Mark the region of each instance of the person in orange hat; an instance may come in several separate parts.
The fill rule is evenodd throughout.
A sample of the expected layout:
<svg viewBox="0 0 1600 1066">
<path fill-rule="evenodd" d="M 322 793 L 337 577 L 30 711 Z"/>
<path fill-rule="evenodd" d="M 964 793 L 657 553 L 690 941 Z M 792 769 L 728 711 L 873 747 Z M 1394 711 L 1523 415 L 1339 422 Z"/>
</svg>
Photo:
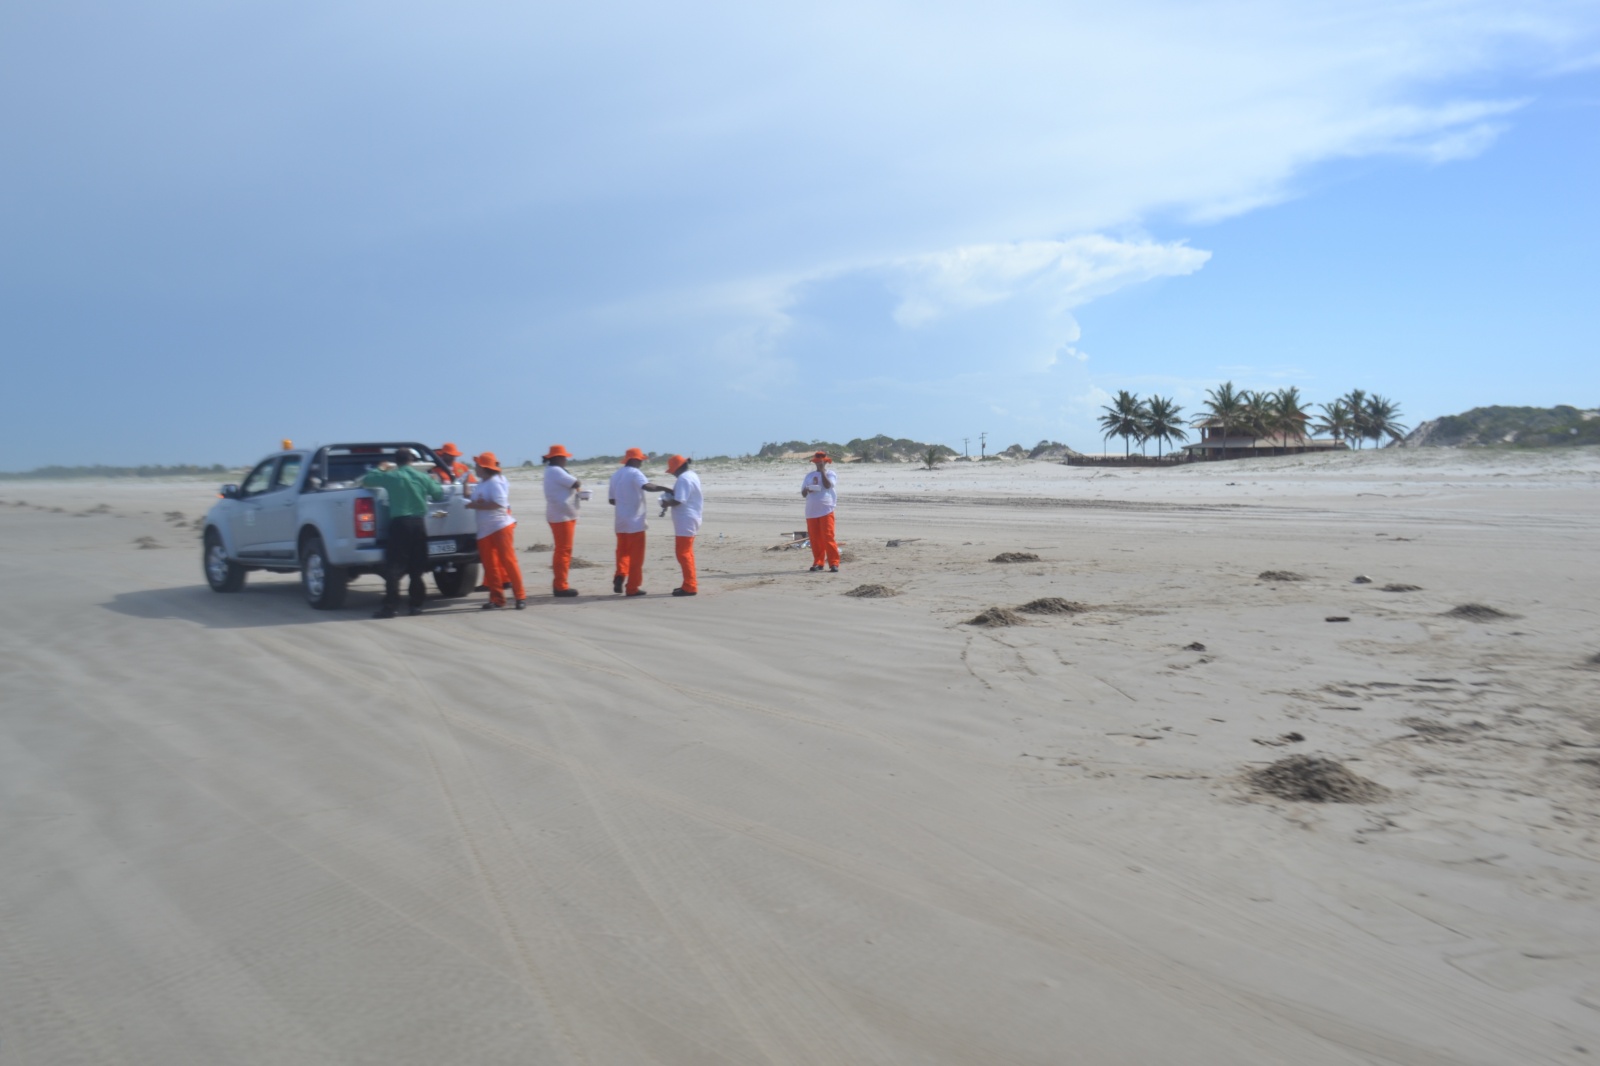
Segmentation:
<svg viewBox="0 0 1600 1066">
<path fill-rule="evenodd" d="M 471 467 L 459 461 L 461 453 L 454 443 L 447 442 L 435 450 L 435 454 L 440 462 L 429 470 L 429 474 L 442 483 L 458 482 L 469 487 L 477 482 Z"/>
<path fill-rule="evenodd" d="M 572 454 L 562 445 L 553 443 L 544 456 L 544 492 L 546 500 L 546 514 L 554 542 L 552 557 L 553 595 L 562 598 L 576 597 L 578 593 L 568 585 L 579 505 L 580 480 L 564 469 Z"/>
<path fill-rule="evenodd" d="M 617 540 L 616 565 L 613 580 L 613 593 L 622 593 L 626 583 L 626 593 L 629 597 L 646 595 L 641 586 L 646 544 L 646 518 L 645 493 L 649 491 L 664 491 L 663 487 L 651 485 L 640 468 L 647 455 L 641 448 L 630 448 L 625 452 L 623 465 L 610 477 L 608 488 L 608 500 L 615 509 L 614 526 Z"/>
<path fill-rule="evenodd" d="M 506 606 L 504 584 L 510 583 L 517 610 L 525 608 L 525 594 L 520 567 L 515 555 L 513 533 L 515 521 L 510 512 L 508 483 L 493 452 L 486 452 L 474 458 L 478 482 L 465 506 L 476 513 L 478 553 L 484 569 L 484 580 L 490 599 L 483 609 L 502 609 Z"/>
<path fill-rule="evenodd" d="M 697 473 L 689 469 L 692 461 L 680 455 L 672 455 L 667 462 L 667 472 L 677 478 L 670 494 L 662 502 L 671 509 L 675 535 L 675 553 L 682 572 L 682 584 L 671 593 L 675 596 L 695 596 L 698 590 L 693 543 L 702 522 L 703 502 L 702 489 Z"/>
<path fill-rule="evenodd" d="M 809 541 L 813 552 L 813 563 L 809 572 L 822 572 L 825 562 L 830 572 L 838 572 L 840 559 L 835 533 L 835 517 L 837 476 L 826 467 L 833 462 L 825 451 L 819 450 L 810 458 L 816 469 L 806 475 L 802 484 L 801 494 L 805 501 L 805 511 Z"/>
</svg>

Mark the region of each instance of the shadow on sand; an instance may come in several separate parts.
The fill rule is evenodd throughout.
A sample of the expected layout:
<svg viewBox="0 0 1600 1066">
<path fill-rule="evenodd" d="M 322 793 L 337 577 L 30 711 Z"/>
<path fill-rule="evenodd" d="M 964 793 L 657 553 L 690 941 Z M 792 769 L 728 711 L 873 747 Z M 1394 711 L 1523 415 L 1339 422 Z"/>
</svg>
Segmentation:
<svg viewBox="0 0 1600 1066">
<path fill-rule="evenodd" d="M 350 586 L 344 608 L 331 611 L 316 611 L 306 603 L 298 580 L 253 580 L 237 593 L 219 594 L 202 584 L 118 594 L 100 606 L 119 614 L 140 619 L 159 620 L 176 619 L 215 629 L 227 629 L 367 621 L 381 605 L 383 589 L 381 581 Z M 481 593 L 462 598 L 442 599 L 431 588 L 424 606 L 425 616 L 480 615 L 485 598 Z M 624 599 L 607 594 L 561 599 L 530 591 L 528 610 L 564 609 L 581 604 Z M 404 586 L 400 621 L 405 621 Z M 509 606 L 499 614 L 516 614 Z"/>
<path fill-rule="evenodd" d="M 263 579 L 251 574 L 252 579 L 238 593 L 219 594 L 202 584 L 118 594 L 101 606 L 114 612 L 136 618 L 156 620 L 177 619 L 216 629 L 251 628 L 370 620 L 382 601 L 382 582 L 352 584 L 343 607 L 332 611 L 315 610 L 306 603 L 298 579 L 279 580 Z M 424 607 L 428 614 L 477 611 L 477 602 L 461 599 L 443 600 L 432 594 Z"/>
</svg>

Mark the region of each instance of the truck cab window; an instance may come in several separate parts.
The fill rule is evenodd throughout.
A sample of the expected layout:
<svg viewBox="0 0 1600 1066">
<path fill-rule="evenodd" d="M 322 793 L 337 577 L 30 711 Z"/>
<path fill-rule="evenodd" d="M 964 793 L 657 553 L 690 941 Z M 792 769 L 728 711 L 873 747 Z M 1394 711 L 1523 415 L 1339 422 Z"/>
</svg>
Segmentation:
<svg viewBox="0 0 1600 1066">
<path fill-rule="evenodd" d="M 246 498 L 259 495 L 269 490 L 272 483 L 272 476 L 278 464 L 278 459 L 276 457 L 264 461 L 251 471 L 241 486 L 239 493 L 240 498 Z"/>
<path fill-rule="evenodd" d="M 274 489 L 292 489 L 298 480 L 303 462 L 299 456 L 285 456 L 280 463 L 274 483 Z"/>
</svg>

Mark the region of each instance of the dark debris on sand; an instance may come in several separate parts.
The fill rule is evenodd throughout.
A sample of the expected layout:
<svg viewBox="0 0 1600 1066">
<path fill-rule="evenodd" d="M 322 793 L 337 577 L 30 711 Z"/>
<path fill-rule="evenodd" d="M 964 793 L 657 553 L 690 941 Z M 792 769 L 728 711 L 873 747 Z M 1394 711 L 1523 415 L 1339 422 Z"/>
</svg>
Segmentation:
<svg viewBox="0 0 1600 1066">
<path fill-rule="evenodd" d="M 571 561 L 570 566 L 573 569 L 580 569 L 597 568 L 601 565 L 581 558 L 574 557 Z"/>
<path fill-rule="evenodd" d="M 892 597 L 898 594 L 896 590 L 880 584 L 862 584 L 844 593 L 847 596 L 861 598 L 883 598 Z"/>
<path fill-rule="evenodd" d="M 553 551 L 553 546 L 549 544 L 540 542 L 532 544 L 523 550 L 528 553 L 548 552 Z"/>
<path fill-rule="evenodd" d="M 1040 561 L 1040 557 L 1035 553 L 1027 552 L 1003 552 L 990 559 L 991 563 L 1020 563 Z"/>
<path fill-rule="evenodd" d="M 1060 597 L 1043 597 L 1029 602 L 1018 607 L 1018 611 L 1034 614 L 1067 615 L 1081 613 L 1090 609 L 1087 605 L 1064 599 Z"/>
<path fill-rule="evenodd" d="M 1487 621 L 1507 619 L 1513 619 L 1519 616 L 1498 610 L 1491 606 L 1473 603 L 1459 605 L 1444 613 L 1445 616 L 1477 621 Z"/>
<path fill-rule="evenodd" d="M 1258 580 L 1270 582 L 1295 582 L 1309 580 L 1305 575 L 1292 571 L 1276 570 L 1267 570 L 1258 574 Z"/>
<path fill-rule="evenodd" d="M 1025 619 L 1014 610 L 1004 607 L 991 607 L 963 623 L 968 625 L 992 627 L 1012 626 L 1025 624 Z"/>
<path fill-rule="evenodd" d="M 1404 593 L 1408 592 L 1421 591 L 1421 587 L 1412 584 L 1400 583 L 1391 583 L 1382 586 L 1381 591 L 1395 593 Z"/>
<path fill-rule="evenodd" d="M 1427 742 L 1438 741 L 1460 743 L 1473 739 L 1474 735 L 1488 729 L 1484 723 L 1475 720 L 1454 724 L 1438 720 L 1419 717 L 1407 717 L 1401 719 L 1399 724 L 1412 730 L 1419 740 Z"/>
<path fill-rule="evenodd" d="M 1339 762 L 1318 756 L 1292 755 L 1261 768 L 1249 771 L 1245 777 L 1253 790 L 1293 801 L 1344 803 L 1366 803 L 1383 798 L 1389 792 L 1383 786 L 1355 774 Z"/>
</svg>

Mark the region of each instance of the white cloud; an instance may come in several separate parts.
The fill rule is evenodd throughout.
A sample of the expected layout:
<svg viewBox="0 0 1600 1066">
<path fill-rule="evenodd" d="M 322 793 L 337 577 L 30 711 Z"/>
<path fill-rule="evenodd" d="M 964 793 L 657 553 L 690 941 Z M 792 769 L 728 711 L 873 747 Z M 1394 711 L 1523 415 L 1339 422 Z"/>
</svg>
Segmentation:
<svg viewBox="0 0 1600 1066">
<path fill-rule="evenodd" d="M 1071 397 L 1067 405 L 1069 413 L 1080 415 L 1097 411 L 1102 407 L 1110 404 L 1113 399 L 1112 394 L 1098 386 L 1091 386 L 1085 392 Z"/>
<path fill-rule="evenodd" d="M 1190 274 L 1210 259 L 1210 253 L 1188 247 L 1180 242 L 1122 241 L 1097 234 L 1066 239 L 968 246 L 901 260 L 892 265 L 901 299 L 893 314 L 897 322 L 908 327 L 922 326 L 946 314 L 1001 302 L 1025 293 L 1040 296 L 1049 308 L 1059 313 L 1121 288 L 1157 277 Z"/>
</svg>

